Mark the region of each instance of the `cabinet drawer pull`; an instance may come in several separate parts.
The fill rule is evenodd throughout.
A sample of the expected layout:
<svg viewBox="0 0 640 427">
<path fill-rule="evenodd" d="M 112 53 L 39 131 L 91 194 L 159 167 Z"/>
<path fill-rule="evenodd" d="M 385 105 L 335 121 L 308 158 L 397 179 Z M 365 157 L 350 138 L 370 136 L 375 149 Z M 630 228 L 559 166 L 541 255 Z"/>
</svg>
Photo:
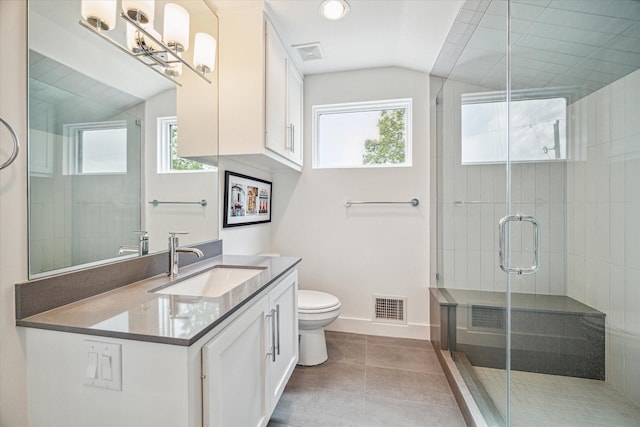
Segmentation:
<svg viewBox="0 0 640 427">
<path fill-rule="evenodd" d="M 270 314 L 265 316 L 266 318 L 270 318 L 271 324 L 271 349 L 269 353 L 267 353 L 267 356 L 271 356 L 273 362 L 277 361 L 276 360 L 276 324 L 275 322 L 276 318 L 275 314 L 276 310 L 275 309 L 271 309 Z"/>
<path fill-rule="evenodd" d="M 277 303 L 275 312 L 276 318 L 276 322 L 277 326 L 276 330 L 277 334 L 276 349 L 277 355 L 280 355 L 280 315 L 279 313 L 280 305 L 278 304 Z"/>
<path fill-rule="evenodd" d="M 295 153 L 295 125 L 291 124 L 291 131 L 290 129 L 291 134 L 290 145 L 290 149 L 291 153 Z"/>
</svg>

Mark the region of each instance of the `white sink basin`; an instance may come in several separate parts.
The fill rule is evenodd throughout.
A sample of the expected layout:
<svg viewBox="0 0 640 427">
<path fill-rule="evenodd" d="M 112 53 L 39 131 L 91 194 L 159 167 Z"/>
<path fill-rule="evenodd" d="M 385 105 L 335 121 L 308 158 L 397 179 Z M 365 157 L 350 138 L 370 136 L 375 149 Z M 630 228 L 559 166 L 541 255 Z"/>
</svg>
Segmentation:
<svg viewBox="0 0 640 427">
<path fill-rule="evenodd" d="M 212 269 L 179 282 L 175 284 L 153 292 L 162 294 L 192 296 L 211 297 L 220 297 L 241 284 L 261 273 L 267 267 L 253 267 L 218 266 Z"/>
</svg>

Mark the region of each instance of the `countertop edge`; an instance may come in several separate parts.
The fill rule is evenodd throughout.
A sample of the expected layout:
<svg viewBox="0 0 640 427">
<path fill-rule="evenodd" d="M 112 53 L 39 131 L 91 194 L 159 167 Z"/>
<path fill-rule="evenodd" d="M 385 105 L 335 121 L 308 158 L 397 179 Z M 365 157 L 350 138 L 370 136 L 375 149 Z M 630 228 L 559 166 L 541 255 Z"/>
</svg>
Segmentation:
<svg viewBox="0 0 640 427">
<path fill-rule="evenodd" d="M 74 326 L 57 323 L 42 321 L 34 321 L 27 318 L 20 319 L 16 319 L 16 326 L 87 335 L 139 341 L 188 347 L 194 344 L 214 329 L 219 326 L 235 313 L 245 307 L 253 301 L 272 285 L 288 274 L 301 262 L 301 258 L 297 257 L 291 257 L 291 262 L 287 267 L 283 268 L 252 293 L 219 317 L 190 337 L 186 338 L 170 337 L 166 336 L 92 328 L 88 327 Z"/>
</svg>

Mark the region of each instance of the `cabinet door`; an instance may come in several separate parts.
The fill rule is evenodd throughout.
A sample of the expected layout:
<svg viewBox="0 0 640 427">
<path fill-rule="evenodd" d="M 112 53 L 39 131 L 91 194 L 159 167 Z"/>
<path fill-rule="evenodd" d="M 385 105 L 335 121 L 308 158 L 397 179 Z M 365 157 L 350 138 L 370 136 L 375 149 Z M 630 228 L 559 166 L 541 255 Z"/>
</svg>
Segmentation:
<svg viewBox="0 0 640 427">
<path fill-rule="evenodd" d="M 286 133 L 286 125 L 287 65 L 287 53 L 272 25 L 266 20 L 265 44 L 266 46 L 266 104 L 265 117 L 266 133 L 265 137 L 266 147 L 279 154 L 286 157 L 288 156 Z"/>
<path fill-rule="evenodd" d="M 280 284 L 270 292 L 271 310 L 275 312 L 276 327 L 275 343 L 276 341 L 275 362 L 272 357 L 268 359 L 270 384 L 269 388 L 270 394 L 271 410 L 274 409 L 295 367 L 298 360 L 298 322 L 297 299 L 297 271 L 294 272 L 282 280 Z"/>
<path fill-rule="evenodd" d="M 269 297 L 263 297 L 208 343 L 204 345 L 202 354 L 203 386 L 203 425 L 211 427 L 232 426 L 252 427 L 263 426 L 268 422 L 271 411 L 268 398 L 266 381 L 267 377 L 267 343 L 266 337 L 269 333 L 270 320 L 266 318 L 269 310 Z"/>
<path fill-rule="evenodd" d="M 297 164 L 302 166 L 303 162 L 303 147 L 302 140 L 303 134 L 302 130 L 303 126 L 303 79 L 291 63 L 288 64 L 287 87 L 287 111 L 288 123 L 287 128 L 289 141 L 287 145 L 289 152 L 289 158 Z"/>
</svg>

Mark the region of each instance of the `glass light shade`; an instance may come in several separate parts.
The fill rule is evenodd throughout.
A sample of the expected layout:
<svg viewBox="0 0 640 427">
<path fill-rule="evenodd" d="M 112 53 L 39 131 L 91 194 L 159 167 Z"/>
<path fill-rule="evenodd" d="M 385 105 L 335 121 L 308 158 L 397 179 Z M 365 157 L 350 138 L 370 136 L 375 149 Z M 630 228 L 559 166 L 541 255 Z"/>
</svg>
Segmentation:
<svg viewBox="0 0 640 427">
<path fill-rule="evenodd" d="M 142 24 L 152 24 L 153 22 L 155 10 L 155 0 L 122 0 L 122 8 L 130 18 Z"/>
<path fill-rule="evenodd" d="M 127 48 L 131 51 L 132 51 L 136 52 L 138 48 L 138 32 L 136 28 L 132 26 L 129 22 L 126 25 L 126 42 Z"/>
<path fill-rule="evenodd" d="M 115 27 L 116 15 L 116 0 L 82 0 L 81 7 L 81 14 L 85 21 L 91 25 L 101 30 L 107 31 L 112 29 Z"/>
<path fill-rule="evenodd" d="M 217 43 L 215 38 L 206 33 L 199 32 L 195 34 L 194 49 L 194 64 L 198 70 L 206 73 L 213 71 L 215 66 L 216 50 Z"/>
<path fill-rule="evenodd" d="M 189 15 L 186 9 L 176 4 L 169 3 L 165 5 L 164 16 L 164 42 L 171 47 L 177 48 L 178 51 L 187 51 L 189 48 Z"/>
<path fill-rule="evenodd" d="M 327 0 L 322 3 L 320 7 L 320 11 L 321 15 L 330 20 L 336 20 L 340 19 L 344 17 L 350 12 L 350 8 L 347 2 L 343 0 Z"/>
</svg>

